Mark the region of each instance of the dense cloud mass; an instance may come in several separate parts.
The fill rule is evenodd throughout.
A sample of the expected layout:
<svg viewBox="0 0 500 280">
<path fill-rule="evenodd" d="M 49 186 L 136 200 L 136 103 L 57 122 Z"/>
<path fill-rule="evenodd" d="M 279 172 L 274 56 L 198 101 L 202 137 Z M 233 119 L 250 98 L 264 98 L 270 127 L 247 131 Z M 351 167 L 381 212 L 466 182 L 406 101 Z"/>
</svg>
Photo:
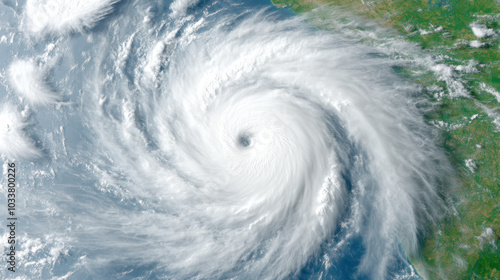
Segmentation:
<svg viewBox="0 0 500 280">
<path fill-rule="evenodd" d="M 443 154 L 433 145 L 432 134 L 414 104 L 420 101 L 418 89 L 393 74 L 394 61 L 341 35 L 314 29 L 305 22 L 243 3 L 175 0 L 172 4 L 106 1 L 27 1 L 19 17 L 25 24 L 23 40 L 43 45 L 34 56 L 21 51 L 11 63 L 7 86 L 13 91 L 9 98 L 21 97 L 18 107 L 1 111 L 0 118 L 9 118 L 17 130 L 0 128 L 0 140 L 14 133 L 22 147 L 0 144 L 0 153 L 14 160 L 43 158 L 21 167 L 32 174 L 24 183 L 26 233 L 20 250 L 25 262 L 20 270 L 29 279 L 51 274 L 90 277 L 106 275 L 121 279 L 136 277 L 176 279 L 281 279 L 299 275 L 366 276 L 380 280 L 401 271 L 411 274 L 405 254 L 415 253 L 425 224 L 438 217 L 442 206 L 437 193 L 438 177 L 448 170 Z M 29 126 L 13 112 L 26 106 L 24 113 L 31 116 Z M 41 66 L 56 58 L 50 71 Z M 56 19 L 55 6 L 63 17 Z M 46 39 L 33 33 L 50 34 Z M 98 23 L 108 13 L 109 20 Z M 26 131 L 37 135 L 34 141 Z"/>
</svg>

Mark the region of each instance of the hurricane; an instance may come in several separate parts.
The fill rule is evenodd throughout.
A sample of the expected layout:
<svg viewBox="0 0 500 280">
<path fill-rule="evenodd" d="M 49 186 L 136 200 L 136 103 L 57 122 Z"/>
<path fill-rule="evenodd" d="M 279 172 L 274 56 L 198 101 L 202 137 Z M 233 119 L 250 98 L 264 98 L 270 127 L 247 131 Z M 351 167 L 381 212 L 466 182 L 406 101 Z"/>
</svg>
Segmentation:
<svg viewBox="0 0 500 280">
<path fill-rule="evenodd" d="M 17 45 L 2 62 L 2 77 L 0 151 L 4 159 L 17 162 L 19 172 L 19 219 L 23 230 L 19 237 L 19 275 L 29 279 L 419 279 L 408 258 L 419 254 L 419 244 L 426 233 L 426 226 L 438 220 L 445 208 L 440 188 L 449 169 L 444 152 L 436 145 L 437 133 L 424 121 L 423 110 L 430 107 L 418 86 L 396 74 L 402 62 L 340 32 L 319 30 L 300 17 L 293 17 L 266 4 L 246 1 L 27 1 L 2 1 L 2 14 L 14 24 L 1 30 L 6 35 L 1 48 L 6 50 L 9 39 Z"/>
</svg>

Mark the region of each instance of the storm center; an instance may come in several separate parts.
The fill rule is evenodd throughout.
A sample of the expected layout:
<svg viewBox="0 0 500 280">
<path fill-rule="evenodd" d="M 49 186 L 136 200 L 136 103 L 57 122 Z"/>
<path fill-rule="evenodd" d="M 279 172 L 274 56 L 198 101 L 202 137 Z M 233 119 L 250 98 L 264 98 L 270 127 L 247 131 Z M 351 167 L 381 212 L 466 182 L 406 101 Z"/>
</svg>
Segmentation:
<svg viewBox="0 0 500 280">
<path fill-rule="evenodd" d="M 251 144 L 251 139 L 250 135 L 246 134 L 241 134 L 238 138 L 237 142 L 239 146 L 244 147 L 249 147 Z"/>
</svg>

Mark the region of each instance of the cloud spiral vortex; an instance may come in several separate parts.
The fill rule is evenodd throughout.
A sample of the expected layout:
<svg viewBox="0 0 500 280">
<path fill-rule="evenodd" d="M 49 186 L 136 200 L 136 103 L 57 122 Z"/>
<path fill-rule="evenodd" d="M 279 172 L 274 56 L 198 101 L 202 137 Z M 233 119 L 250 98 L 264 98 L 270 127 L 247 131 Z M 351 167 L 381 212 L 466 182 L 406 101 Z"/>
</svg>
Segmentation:
<svg viewBox="0 0 500 280">
<path fill-rule="evenodd" d="M 133 10 L 138 21 L 115 15 L 109 29 L 101 29 L 88 39 L 93 47 L 85 54 L 92 58 L 82 66 L 81 113 L 82 128 L 91 131 L 91 136 L 81 141 L 83 148 L 77 154 L 88 175 L 73 175 L 82 180 L 95 180 L 94 184 L 58 204 L 58 210 L 82 209 L 73 215 L 76 230 L 71 232 L 71 244 L 85 257 L 80 266 L 90 275 L 102 275 L 111 266 L 125 278 L 136 273 L 145 277 L 175 279 L 280 279 L 300 276 L 303 270 L 317 265 L 332 275 L 348 275 L 341 263 L 350 263 L 353 277 L 384 279 L 410 255 L 416 253 L 425 224 L 437 219 L 443 207 L 438 195 L 439 177 L 448 170 L 445 157 L 433 143 L 434 137 L 415 104 L 422 102 L 418 89 L 394 74 L 395 62 L 372 48 L 330 32 L 316 30 L 300 19 L 285 19 L 266 10 L 254 14 L 236 6 L 236 12 L 225 9 L 231 4 L 190 1 L 166 20 L 159 17 L 161 8 L 119 6 L 118 11 Z M 139 271 L 151 269 L 153 274 L 142 275 Z"/>
</svg>

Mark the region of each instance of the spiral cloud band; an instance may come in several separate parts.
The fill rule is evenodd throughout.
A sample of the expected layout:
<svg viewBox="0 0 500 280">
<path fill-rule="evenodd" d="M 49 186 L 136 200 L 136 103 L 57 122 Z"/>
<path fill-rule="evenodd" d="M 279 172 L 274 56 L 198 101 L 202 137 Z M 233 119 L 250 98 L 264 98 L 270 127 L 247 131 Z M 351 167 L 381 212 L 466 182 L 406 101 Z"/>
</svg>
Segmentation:
<svg viewBox="0 0 500 280">
<path fill-rule="evenodd" d="M 438 194 L 439 178 L 447 169 L 444 156 L 433 144 L 433 136 L 415 104 L 422 101 L 417 88 L 403 81 L 392 72 L 395 62 L 378 54 L 376 50 L 330 32 L 316 30 L 299 19 L 290 20 L 266 10 L 251 11 L 235 4 L 204 1 L 175 1 L 175 7 L 134 3 L 121 5 L 117 10 L 127 16 L 113 14 L 109 26 L 87 37 L 88 51 L 78 53 L 69 42 L 58 41 L 57 49 L 61 58 L 82 56 L 81 73 L 71 70 L 62 85 L 77 89 L 70 98 L 74 105 L 59 109 L 65 116 L 60 122 L 77 122 L 76 126 L 61 126 L 62 145 L 48 143 L 45 151 L 54 163 L 52 190 L 39 194 L 58 216 L 73 222 L 50 222 L 63 237 L 67 255 L 79 256 L 72 267 L 74 275 L 113 275 L 118 278 L 141 277 L 176 279 L 280 279 L 299 276 L 312 267 L 334 276 L 367 276 L 372 279 L 385 279 L 407 262 L 406 255 L 415 254 L 425 225 L 438 217 L 442 207 Z M 106 4 L 99 18 L 111 10 Z M 61 193 L 57 199 L 50 198 L 55 191 Z M 162 13 L 173 13 L 167 20 Z M 70 30 L 83 30 L 72 25 Z"/>
<path fill-rule="evenodd" d="M 302 267 L 326 239 L 332 237 L 343 217 L 353 234 L 362 234 L 366 252 L 360 268 L 383 276 L 391 255 L 384 252 L 395 249 L 395 236 L 411 251 L 416 246 L 420 215 L 437 200 L 435 191 L 437 172 L 435 149 L 427 143 L 426 128 L 416 111 L 407 104 L 414 89 L 398 81 L 390 72 L 391 62 L 370 55 L 370 50 L 333 35 L 312 30 L 300 22 L 265 20 L 265 13 L 258 13 L 229 28 L 235 19 L 228 17 L 213 23 L 210 29 L 193 35 L 190 24 L 174 38 L 165 38 L 156 82 L 146 83 L 139 74 L 133 83 L 138 86 L 130 90 L 125 83 L 133 82 L 126 79 L 95 82 L 110 88 L 98 90 L 94 100 L 103 100 L 95 110 L 100 112 L 91 123 L 105 122 L 97 130 L 110 149 L 113 162 L 128 174 L 140 175 L 140 181 L 131 175 L 129 190 L 135 196 L 157 197 L 156 207 L 167 207 L 178 215 L 165 214 L 167 232 L 147 239 L 169 244 L 159 252 L 168 271 L 187 277 L 209 278 L 226 273 L 257 275 L 271 279 L 284 277 Z M 147 38 L 143 44 L 158 45 Z"/>
</svg>

